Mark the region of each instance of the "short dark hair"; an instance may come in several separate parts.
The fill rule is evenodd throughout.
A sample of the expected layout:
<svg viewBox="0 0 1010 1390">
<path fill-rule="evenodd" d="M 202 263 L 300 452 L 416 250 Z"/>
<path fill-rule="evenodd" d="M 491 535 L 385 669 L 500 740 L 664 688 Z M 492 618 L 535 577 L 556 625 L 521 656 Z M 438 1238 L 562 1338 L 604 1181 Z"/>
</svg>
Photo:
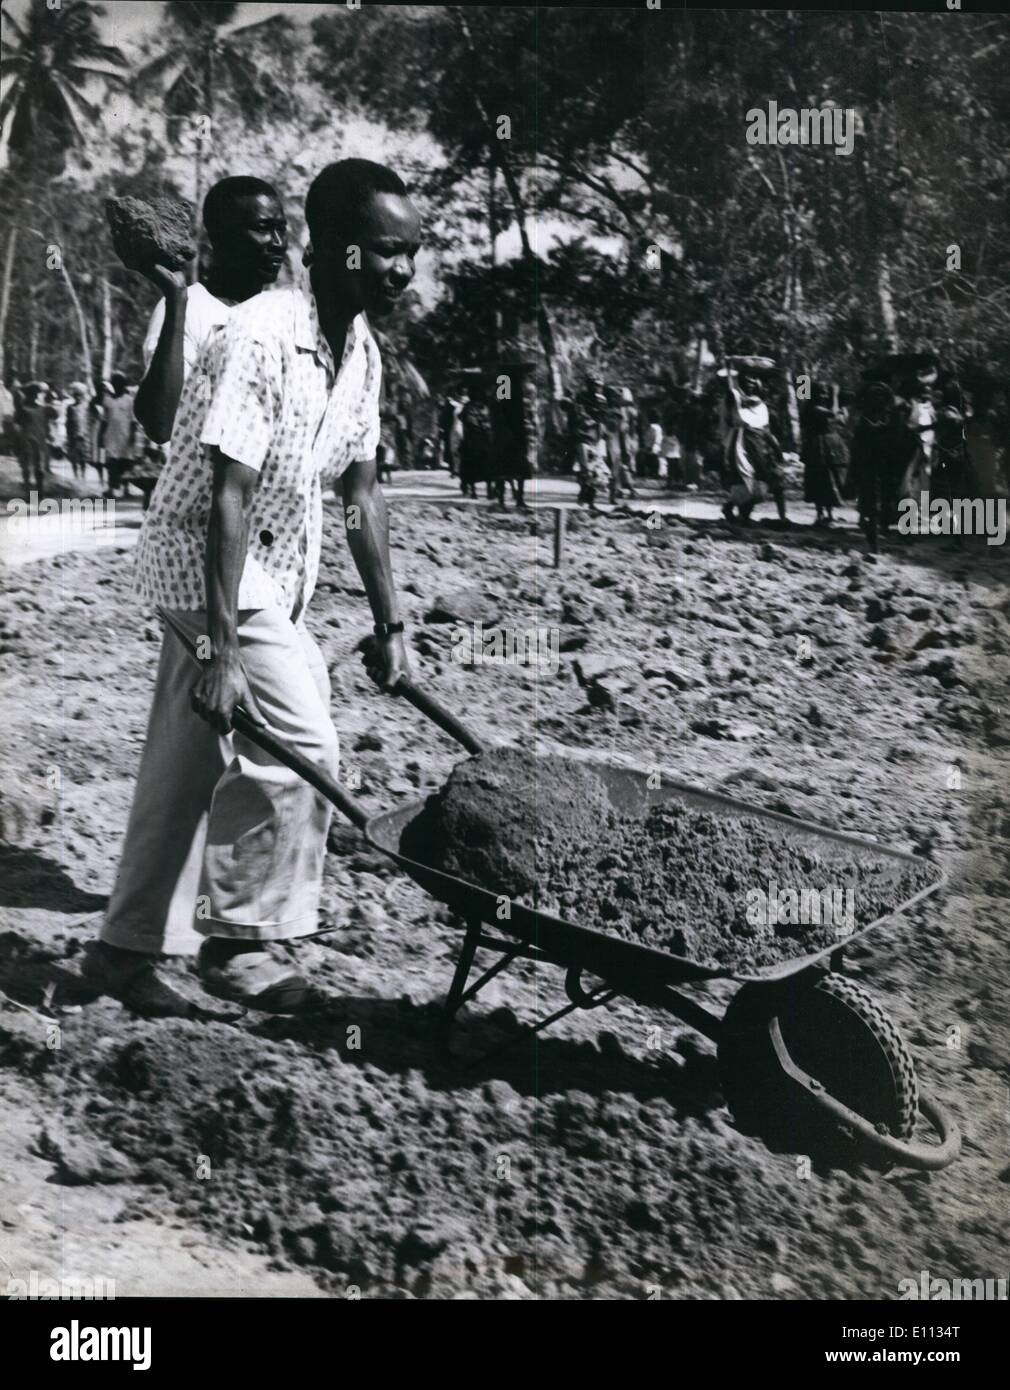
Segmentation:
<svg viewBox="0 0 1010 1390">
<path fill-rule="evenodd" d="M 329 165 L 313 180 L 306 197 L 305 214 L 310 236 L 314 239 L 326 231 L 346 229 L 354 224 L 369 199 L 380 192 L 406 196 L 408 188 L 398 174 L 389 167 L 362 158 L 349 158 Z"/>
<path fill-rule="evenodd" d="M 245 175 L 227 177 L 214 184 L 207 194 L 203 206 L 203 224 L 211 241 L 220 233 L 226 230 L 229 211 L 237 199 L 244 197 L 264 195 L 279 199 L 277 192 L 271 185 L 258 177 Z"/>
</svg>

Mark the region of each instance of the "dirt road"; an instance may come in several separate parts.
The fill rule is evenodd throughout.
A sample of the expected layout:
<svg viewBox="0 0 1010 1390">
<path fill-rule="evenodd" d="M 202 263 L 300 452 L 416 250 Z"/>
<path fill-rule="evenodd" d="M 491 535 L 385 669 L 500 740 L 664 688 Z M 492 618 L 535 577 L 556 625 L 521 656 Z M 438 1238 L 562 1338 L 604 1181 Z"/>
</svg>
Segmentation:
<svg viewBox="0 0 1010 1390">
<path fill-rule="evenodd" d="M 868 560 L 852 536 L 756 529 L 742 538 L 711 519 L 574 518 L 565 568 L 551 570 L 548 521 L 398 500 L 393 489 L 394 556 L 417 676 L 491 740 L 601 748 L 769 807 L 876 836 L 934 859 L 952 874 L 947 895 L 852 954 L 852 974 L 880 994 L 911 1043 L 922 1081 L 951 1107 L 966 1135 L 960 1162 L 934 1176 L 825 1168 L 738 1132 L 721 1099 L 711 1045 L 664 1016 L 618 1001 L 481 1063 L 471 1058 L 565 1000 L 557 972 L 530 967 L 502 977 L 463 1020 L 455 1061 L 436 1049 L 431 1028 L 461 939 L 457 924 L 343 826 L 334 824 L 325 884 L 326 935 L 307 947 L 313 974 L 333 997 L 329 1012 L 309 1022 L 248 1015 L 235 1023 L 145 1022 L 110 1001 L 64 1011 L 49 986 L 80 955 L 112 883 L 144 727 L 161 632 L 129 599 L 131 556 L 125 546 L 53 557 L 7 572 L 0 633 L 8 748 L 3 775 L 4 870 L 0 986 L 10 1002 L 0 1008 L 0 1092 L 16 1123 L 3 1126 L 0 1260 L 45 1272 L 112 1273 L 118 1291 L 302 1292 L 448 1298 L 889 1298 L 903 1277 L 1003 1275 L 1010 1224 L 1006 1107 L 1010 1052 L 1007 1030 L 1008 620 L 1007 560 L 1001 548 L 921 540 Z M 370 689 L 354 650 L 369 621 L 354 567 L 332 528 L 310 623 L 329 657 L 345 775 L 375 810 L 439 786 L 459 752 L 410 710 Z M 563 650 L 558 671 L 453 662 L 448 609 L 476 622 L 557 628 Z M 577 656 L 607 698 L 589 702 L 572 669 Z"/>
</svg>

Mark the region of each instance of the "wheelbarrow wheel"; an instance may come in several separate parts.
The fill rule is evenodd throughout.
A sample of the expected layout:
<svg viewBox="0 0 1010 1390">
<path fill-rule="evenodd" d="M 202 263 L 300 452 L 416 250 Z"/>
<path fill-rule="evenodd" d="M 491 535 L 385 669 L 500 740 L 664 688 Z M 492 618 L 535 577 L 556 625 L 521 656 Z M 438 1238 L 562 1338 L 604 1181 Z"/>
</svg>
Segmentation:
<svg viewBox="0 0 1010 1390">
<path fill-rule="evenodd" d="M 918 1090 L 913 1058 L 896 1025 L 869 991 L 840 974 L 826 972 L 782 985 L 744 985 L 735 995 L 724 1018 L 719 1042 L 719 1064 L 724 1096 L 739 1126 L 783 1142 L 792 1148 L 839 1136 L 839 1129 L 781 1069 L 769 1031 L 771 1020 L 777 1017 L 782 1038 L 793 1062 L 822 1085 L 827 1092 L 881 1131 L 903 1140 L 911 1139 L 917 1115 Z"/>
</svg>

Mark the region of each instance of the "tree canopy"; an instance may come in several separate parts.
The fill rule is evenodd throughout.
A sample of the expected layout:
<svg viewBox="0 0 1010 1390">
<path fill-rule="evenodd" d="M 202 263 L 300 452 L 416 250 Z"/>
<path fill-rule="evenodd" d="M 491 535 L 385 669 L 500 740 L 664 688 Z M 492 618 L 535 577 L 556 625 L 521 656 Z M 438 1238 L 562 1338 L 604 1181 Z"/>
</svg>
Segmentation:
<svg viewBox="0 0 1010 1390">
<path fill-rule="evenodd" d="M 133 354 L 150 294 L 121 295 L 96 213 L 107 190 L 140 177 L 195 196 L 222 173 L 256 172 L 281 188 L 296 228 L 308 181 L 329 158 L 380 151 L 408 175 L 428 228 L 435 297 L 413 296 L 390 329 L 390 341 L 413 342 L 434 373 L 486 356 L 495 337 L 551 358 L 554 385 L 571 386 L 589 358 L 624 372 L 668 371 L 704 342 L 715 352 L 757 351 L 846 381 L 877 349 L 930 347 L 1002 374 L 1010 372 L 1010 241 L 1007 222 L 1008 20 L 1001 15 L 511 6 L 340 6 L 304 25 L 273 16 L 247 24 L 250 6 L 168 2 L 144 52 L 126 57 L 102 42 L 102 7 L 74 0 L 54 11 L 35 0 L 21 24 L 6 15 L 1 110 L 9 150 L 8 189 L 21 153 L 52 148 L 62 186 L 81 206 L 52 212 L 49 231 L 69 237 L 69 263 L 95 341 L 112 334 L 114 356 Z M 52 287 L 22 239 L 11 261 L 7 346 L 21 364 L 34 335 L 36 372 L 67 376 L 75 350 L 73 337 L 32 326 L 41 311 L 57 313 L 67 290 Z M 772 101 L 780 108 L 852 110 L 858 123 L 850 154 L 822 146 L 747 142 L 748 114 Z M 100 113 L 101 92 L 130 81 L 128 119 Z M 20 184 L 38 207 L 47 206 L 33 171 L 22 166 Z M 185 132 L 200 115 L 213 118 L 213 144 Z M 3 223 L 8 251 L 16 218 Z"/>
</svg>

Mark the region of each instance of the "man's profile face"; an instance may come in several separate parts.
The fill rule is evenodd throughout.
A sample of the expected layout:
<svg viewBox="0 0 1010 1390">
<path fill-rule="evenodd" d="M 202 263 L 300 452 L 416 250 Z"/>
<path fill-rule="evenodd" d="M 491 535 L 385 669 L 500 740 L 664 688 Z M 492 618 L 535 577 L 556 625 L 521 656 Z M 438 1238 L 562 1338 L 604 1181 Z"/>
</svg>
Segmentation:
<svg viewBox="0 0 1010 1390">
<path fill-rule="evenodd" d="M 331 297 L 359 312 L 380 317 L 390 313 L 414 277 L 416 256 L 420 245 L 421 227 L 419 213 L 408 196 L 389 193 L 376 193 L 369 198 L 355 227 L 348 232 L 325 235 L 321 245 L 315 247 L 315 273 L 313 282 L 317 295 L 324 300 Z M 360 252 L 360 257 L 350 254 L 355 246 Z"/>
<path fill-rule="evenodd" d="M 231 201 L 224 227 L 218 232 L 214 245 L 215 253 L 227 260 L 229 268 L 240 271 L 265 284 L 273 284 L 284 262 L 287 245 L 287 220 L 278 198 L 272 194 L 260 193 L 243 195 Z"/>
</svg>

